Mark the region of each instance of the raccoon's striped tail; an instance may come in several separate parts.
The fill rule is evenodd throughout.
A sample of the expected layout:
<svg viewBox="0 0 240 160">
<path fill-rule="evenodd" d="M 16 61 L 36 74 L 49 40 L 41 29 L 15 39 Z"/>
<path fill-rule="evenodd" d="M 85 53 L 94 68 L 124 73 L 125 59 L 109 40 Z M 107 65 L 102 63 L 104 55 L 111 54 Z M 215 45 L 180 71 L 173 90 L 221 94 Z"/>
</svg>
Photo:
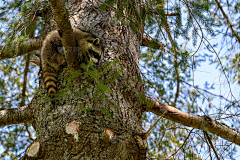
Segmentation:
<svg viewBox="0 0 240 160">
<path fill-rule="evenodd" d="M 53 98 L 56 93 L 56 88 L 57 88 L 56 84 L 57 80 L 57 75 L 55 70 L 51 67 L 48 67 L 44 68 L 43 66 L 43 77 L 44 83 L 48 92 L 48 94 L 51 94 L 51 98 Z"/>
</svg>

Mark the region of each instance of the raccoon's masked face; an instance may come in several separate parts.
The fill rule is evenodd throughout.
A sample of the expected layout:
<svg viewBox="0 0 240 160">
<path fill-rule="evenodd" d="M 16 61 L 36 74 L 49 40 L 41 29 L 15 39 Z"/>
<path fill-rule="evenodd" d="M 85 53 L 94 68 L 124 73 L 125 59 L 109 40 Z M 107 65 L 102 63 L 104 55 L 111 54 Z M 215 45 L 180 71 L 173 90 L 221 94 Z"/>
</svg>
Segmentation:
<svg viewBox="0 0 240 160">
<path fill-rule="evenodd" d="M 99 64 L 97 63 L 102 59 L 103 55 L 103 53 L 101 49 L 99 44 L 100 42 L 99 38 L 94 39 L 92 42 L 88 42 L 92 44 L 88 44 L 90 45 L 90 48 L 88 52 L 89 58 L 89 60 L 95 64 Z"/>
<path fill-rule="evenodd" d="M 88 36 L 85 40 L 85 42 L 82 41 L 81 46 L 82 50 L 79 53 L 81 54 L 78 56 L 84 56 L 84 54 L 87 58 L 87 60 L 93 62 L 94 64 L 98 64 L 98 62 L 102 59 L 103 55 L 103 52 L 100 46 L 100 42 L 99 38 L 89 37 Z"/>
</svg>

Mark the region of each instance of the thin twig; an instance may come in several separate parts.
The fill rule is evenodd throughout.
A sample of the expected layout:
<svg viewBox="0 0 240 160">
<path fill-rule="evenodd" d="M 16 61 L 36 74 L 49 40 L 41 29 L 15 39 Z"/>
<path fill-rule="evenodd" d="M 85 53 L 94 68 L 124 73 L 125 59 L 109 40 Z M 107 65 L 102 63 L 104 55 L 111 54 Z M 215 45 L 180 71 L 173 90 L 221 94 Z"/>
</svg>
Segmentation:
<svg viewBox="0 0 240 160">
<path fill-rule="evenodd" d="M 205 131 L 203 131 L 205 136 L 206 136 L 207 140 L 208 141 L 216 156 L 218 160 L 220 160 L 220 159 L 214 146 L 213 145 L 211 140 L 207 132 Z"/>
<path fill-rule="evenodd" d="M 188 135 L 181 146 L 179 147 L 177 151 L 167 158 L 169 158 L 173 156 L 182 148 L 183 148 L 183 147 L 190 136 L 190 135 L 194 129 L 194 127 L 189 133 Z"/>
<path fill-rule="evenodd" d="M 189 86 L 190 86 L 197 90 L 201 90 L 205 92 L 214 96 L 216 96 L 222 98 L 227 101 L 231 103 L 235 103 L 231 101 L 221 95 L 218 95 L 210 92 L 204 89 L 196 87 L 197 86 L 192 85 L 189 83 L 181 79 L 180 78 L 181 81 Z"/>
<path fill-rule="evenodd" d="M 167 111 L 165 111 L 160 117 L 148 130 L 145 134 L 144 139 L 148 139 L 146 138 L 150 135 L 151 131 L 153 128 L 161 119 Z"/>
<path fill-rule="evenodd" d="M 29 137 L 33 142 L 34 140 L 30 131 L 29 131 L 27 123 L 24 123 L 25 129 L 27 130 Z"/>
<path fill-rule="evenodd" d="M 230 21 L 228 17 L 222 7 L 219 1 L 217 0 L 214 1 L 216 2 L 224 17 L 227 21 L 227 23 L 231 30 L 237 41 L 240 43 L 240 38 L 235 31 L 232 26 L 233 26 Z"/>
</svg>

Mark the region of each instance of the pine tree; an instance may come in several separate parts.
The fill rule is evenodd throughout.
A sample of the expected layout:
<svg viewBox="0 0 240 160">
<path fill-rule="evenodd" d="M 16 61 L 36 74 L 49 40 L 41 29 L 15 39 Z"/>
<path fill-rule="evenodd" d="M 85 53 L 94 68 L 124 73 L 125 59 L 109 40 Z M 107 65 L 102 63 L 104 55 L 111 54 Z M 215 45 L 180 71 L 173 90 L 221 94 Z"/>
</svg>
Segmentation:
<svg viewBox="0 0 240 160">
<path fill-rule="evenodd" d="M 227 147 L 215 145 L 223 138 L 226 145 L 230 143 L 240 145 L 240 136 L 236 126 L 229 127 L 220 120 L 230 107 L 237 113 L 238 100 L 233 100 L 212 94 L 208 82 L 205 90 L 191 84 L 192 80 L 192 72 L 203 61 L 210 56 L 193 53 L 185 46 L 191 42 L 194 47 L 199 48 L 202 44 L 214 53 L 217 46 L 211 45 L 205 35 L 217 37 L 216 31 L 219 28 L 226 32 L 222 38 L 230 38 L 235 44 L 230 48 L 234 56 L 225 56 L 227 65 L 223 67 L 219 55 L 213 63 L 218 63 L 224 75 L 228 74 L 238 81 L 238 55 L 235 46 L 239 46 L 239 34 L 235 23 L 239 25 L 239 18 L 232 19 L 226 15 L 233 14 L 238 14 L 239 3 L 230 2 L 226 7 L 217 1 L 175 1 L 171 2 L 159 0 L 140 1 L 124 0 L 118 1 L 112 0 L 70 1 L 22 1 L 8 2 L 1 6 L 0 16 L 2 24 L 7 24 L 0 32 L 1 38 L 0 71 L 0 101 L 1 109 L 0 126 L 3 126 L 1 136 L 1 145 L 5 147 L 1 159 L 9 156 L 13 159 L 19 157 L 23 159 L 145 159 L 149 158 L 196 159 L 203 157 L 197 150 L 200 146 L 207 150 L 212 150 L 209 155 L 221 160 L 225 155 L 219 151 L 225 151 Z M 57 30 L 61 34 L 67 65 L 62 67 L 58 74 L 57 85 L 57 93 L 54 98 L 48 95 L 43 80 L 39 55 L 43 40 L 51 30 Z M 78 63 L 76 58 L 68 48 L 77 47 L 71 35 L 73 26 L 100 38 L 101 45 L 105 55 L 98 65 Z M 216 111 L 217 116 L 212 116 L 207 113 L 211 108 L 211 96 L 218 97 L 225 101 L 226 105 Z M 197 100 L 208 101 L 209 106 L 205 110 L 198 106 Z M 233 144 L 231 149 L 227 153 L 230 157 L 235 153 Z M 18 16 L 7 17 L 7 12 L 18 13 Z M 200 135 L 191 139 L 193 133 Z M 141 50 L 140 46 L 147 47 L 145 51 Z M 233 114 L 230 116 L 237 118 L 237 114 Z M 228 13 L 223 10 L 229 7 Z M 201 112 L 205 116 L 198 116 Z M 31 83 L 35 80 L 35 84 Z M 157 123 L 160 119 L 161 123 Z"/>
</svg>

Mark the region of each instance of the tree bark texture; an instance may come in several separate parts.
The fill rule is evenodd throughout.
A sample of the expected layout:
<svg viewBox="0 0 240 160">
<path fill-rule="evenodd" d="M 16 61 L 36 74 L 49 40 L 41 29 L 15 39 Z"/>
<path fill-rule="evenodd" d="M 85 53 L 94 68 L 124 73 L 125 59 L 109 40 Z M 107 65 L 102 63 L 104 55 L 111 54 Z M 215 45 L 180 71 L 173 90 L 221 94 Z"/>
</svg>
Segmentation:
<svg viewBox="0 0 240 160">
<path fill-rule="evenodd" d="M 57 89 L 59 93 L 55 99 L 50 99 L 48 95 L 42 79 L 42 71 L 39 72 L 39 90 L 32 101 L 31 107 L 33 111 L 34 122 L 37 135 L 36 141 L 29 145 L 22 159 L 42 159 L 46 160 L 63 159 L 122 159 L 146 159 L 146 149 L 142 142 L 142 112 L 140 95 L 144 93 L 144 89 L 143 84 L 139 81 L 140 75 L 138 64 L 138 55 L 140 51 L 141 37 L 140 33 L 134 33 L 128 25 L 124 25 L 120 22 L 116 20 L 114 11 L 109 10 L 100 12 L 98 9 L 101 4 L 97 1 L 81 0 L 83 1 L 72 1 L 68 2 L 70 18 L 72 25 L 101 38 L 101 43 L 105 49 L 105 53 L 104 57 L 96 68 L 102 75 L 98 78 L 91 78 L 91 75 L 87 76 L 88 68 L 76 71 L 81 75 L 73 76 L 75 71 L 63 69 L 59 72 L 57 85 Z M 102 66 L 117 59 L 119 61 L 115 64 L 108 68 Z M 108 89 L 98 89 L 100 81 Z M 116 76 L 117 71 L 121 72 Z"/>
</svg>

